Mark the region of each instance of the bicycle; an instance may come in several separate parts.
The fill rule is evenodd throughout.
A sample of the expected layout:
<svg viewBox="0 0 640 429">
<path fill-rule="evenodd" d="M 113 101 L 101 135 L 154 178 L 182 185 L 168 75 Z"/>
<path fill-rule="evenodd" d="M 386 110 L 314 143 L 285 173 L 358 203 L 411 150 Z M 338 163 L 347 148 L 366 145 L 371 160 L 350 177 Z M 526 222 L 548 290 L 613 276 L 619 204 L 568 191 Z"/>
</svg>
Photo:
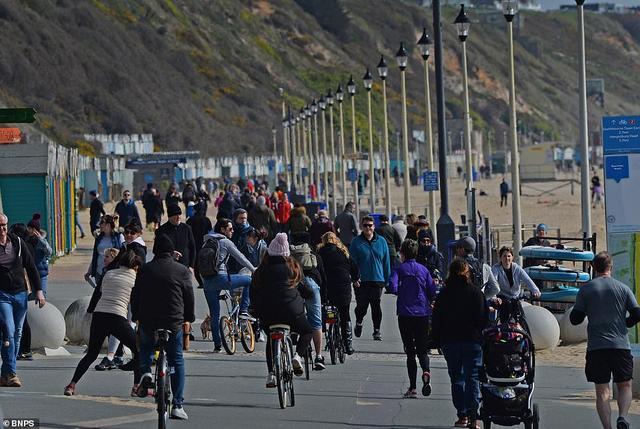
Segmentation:
<svg viewBox="0 0 640 429">
<path fill-rule="evenodd" d="M 325 322 L 327 326 L 325 330 L 325 337 L 326 345 L 325 350 L 329 351 L 331 362 L 332 365 L 336 365 L 338 360 L 342 365 L 346 359 L 346 352 L 340 327 L 340 318 L 338 309 L 333 306 L 324 306 Z"/>
<path fill-rule="evenodd" d="M 234 292 L 233 297 L 227 289 L 222 292 L 217 299 L 225 301 L 227 309 L 228 315 L 222 316 L 219 321 L 219 326 L 222 344 L 227 354 L 232 355 L 236 353 L 236 344 L 239 338 L 246 353 L 253 353 L 255 349 L 255 335 L 252 324 L 256 319 L 248 315 L 244 315 L 240 313 L 240 301 L 242 292 Z"/>
<path fill-rule="evenodd" d="M 273 364 L 276 379 L 280 408 L 285 409 L 288 405 L 292 407 L 295 406 L 295 396 L 293 384 L 294 373 L 292 363 L 292 354 L 293 346 L 290 334 L 290 326 L 283 324 L 269 325 L 269 337 L 270 341 L 269 346 L 271 347 Z"/>
<path fill-rule="evenodd" d="M 159 329 L 154 332 L 157 338 L 156 345 L 157 360 L 155 364 L 155 369 L 154 378 L 150 387 L 145 392 L 144 390 L 138 391 L 138 396 L 153 396 L 157 405 L 158 421 L 158 429 L 166 429 L 169 416 L 169 410 L 171 393 L 170 370 L 167 359 L 165 348 L 171 334 L 171 331 L 164 329 Z"/>
</svg>

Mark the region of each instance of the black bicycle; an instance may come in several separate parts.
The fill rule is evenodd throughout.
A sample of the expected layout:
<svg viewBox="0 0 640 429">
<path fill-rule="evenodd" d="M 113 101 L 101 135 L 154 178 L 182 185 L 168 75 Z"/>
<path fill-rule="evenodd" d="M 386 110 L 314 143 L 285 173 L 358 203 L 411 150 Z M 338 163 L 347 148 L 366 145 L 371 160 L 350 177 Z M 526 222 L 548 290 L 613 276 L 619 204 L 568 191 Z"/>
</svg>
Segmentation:
<svg viewBox="0 0 640 429">
<path fill-rule="evenodd" d="M 338 361 L 343 364 L 346 359 L 346 352 L 340 327 L 340 316 L 337 308 L 333 306 L 325 306 L 323 310 L 325 317 L 325 322 L 326 326 L 325 331 L 325 337 L 326 345 L 325 349 L 329 351 L 331 362 L 332 365 L 336 365 Z"/>
<path fill-rule="evenodd" d="M 157 358 L 155 369 L 154 390 L 153 395 L 157 404 L 158 422 L 158 429 L 166 429 L 169 416 L 169 410 L 171 394 L 170 371 L 165 348 L 172 332 L 163 328 L 156 331 L 157 340 L 156 344 Z"/>
<path fill-rule="evenodd" d="M 290 334 L 290 326 L 283 324 L 276 324 L 269 326 L 270 333 L 269 338 L 276 380 L 280 407 L 283 409 L 288 406 L 295 407 L 295 396 L 293 384 L 294 373 L 292 362 L 292 354 L 293 346 Z"/>
</svg>

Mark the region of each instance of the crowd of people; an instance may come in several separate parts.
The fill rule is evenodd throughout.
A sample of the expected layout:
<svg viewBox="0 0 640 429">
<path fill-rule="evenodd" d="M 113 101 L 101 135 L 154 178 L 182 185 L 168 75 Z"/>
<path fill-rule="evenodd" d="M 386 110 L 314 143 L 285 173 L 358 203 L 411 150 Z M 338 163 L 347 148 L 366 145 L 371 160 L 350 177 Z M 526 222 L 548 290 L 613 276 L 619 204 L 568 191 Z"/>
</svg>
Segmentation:
<svg viewBox="0 0 640 429">
<path fill-rule="evenodd" d="M 508 320 L 511 309 L 509 303 L 521 297 L 526 287 L 534 298 L 540 296 L 540 288 L 514 260 L 514 251 L 506 246 L 499 250 L 500 261 L 491 267 L 476 258 L 476 242 L 469 236 L 454 242 L 452 259 L 447 267 L 445 256 L 436 248 L 426 216 L 357 216 L 352 201 L 332 221 L 326 210 L 316 210 L 317 206 L 289 202 L 287 193 L 278 188 L 268 193 L 266 184 L 229 184 L 212 200 L 204 186 L 185 185 L 181 193 L 176 183 L 170 186 L 163 201 L 153 183 L 141 194 L 147 229 L 154 231 L 153 259 L 148 261 L 142 221 L 131 192 L 126 189 L 112 214 L 107 214 L 98 194 L 91 190 L 90 225 L 94 239 L 92 258 L 84 278 L 94 287 L 88 311 L 92 317 L 88 349 L 63 392 L 74 396 L 79 381 L 98 356 L 103 343 L 108 337 L 108 351 L 95 370 L 119 368 L 133 372 L 132 396 L 144 396 L 152 386 L 151 365 L 157 328 L 172 331 L 167 346 L 173 392 L 171 418 L 188 419 L 184 409 L 185 373 L 183 345 L 195 319 L 194 279 L 202 290 L 210 313 L 207 318 L 215 353 L 222 351 L 219 294 L 225 290 L 240 290 L 240 315 L 257 319 L 256 327 L 260 332 L 277 323 L 286 323 L 299 335 L 292 364 L 296 376 L 304 373 L 303 357 L 310 344 L 314 345 L 314 370 L 325 370 L 323 351 L 323 305 L 337 307 L 346 355 L 354 354 L 353 337 L 361 337 L 366 331 L 374 341 L 383 341 L 381 300 L 385 293 L 396 296 L 397 325 L 403 343 L 409 384 L 404 398 L 417 398 L 418 364 L 421 370 L 421 394 L 431 395 L 430 350 L 441 349 L 447 364 L 452 398 L 457 414 L 454 426 L 477 428 L 482 359 L 481 334 L 493 319 Z M 21 346 L 21 339 L 28 342 L 27 299 L 33 299 L 43 307 L 47 291 L 48 260 L 52 255 L 36 214 L 26 227 L 14 224 L 8 233 L 8 218 L 0 214 L 0 317 L 3 336 L 1 386 L 20 387 L 15 359 L 31 357 L 28 344 Z M 570 320 L 578 324 L 584 317 L 599 317 L 589 302 L 606 293 L 607 285 L 600 280 L 597 287 L 583 289 Z M 605 382 L 605 374 L 588 363 L 607 359 L 596 352 L 608 344 L 589 339 L 587 378 L 597 384 Z M 626 354 L 610 364 L 615 380 L 625 390 L 629 374 Z M 640 318 L 640 308 L 626 293 L 621 314 L 631 313 L 626 326 Z M 272 352 L 266 343 L 267 388 L 276 387 Z M 546 225 L 540 224 L 528 245 L 546 245 Z M 611 267 L 610 258 L 595 268 L 606 277 Z M 206 215 L 210 202 L 218 210 L 214 221 Z M 133 358 L 125 364 L 122 345 L 132 350 Z M 364 320 L 371 311 L 371 331 Z M 611 347 L 625 349 L 622 339 Z M 354 323 L 350 304 L 355 296 Z M 598 386 L 599 398 L 609 392 Z M 527 266 L 540 261 L 524 261 Z"/>
</svg>

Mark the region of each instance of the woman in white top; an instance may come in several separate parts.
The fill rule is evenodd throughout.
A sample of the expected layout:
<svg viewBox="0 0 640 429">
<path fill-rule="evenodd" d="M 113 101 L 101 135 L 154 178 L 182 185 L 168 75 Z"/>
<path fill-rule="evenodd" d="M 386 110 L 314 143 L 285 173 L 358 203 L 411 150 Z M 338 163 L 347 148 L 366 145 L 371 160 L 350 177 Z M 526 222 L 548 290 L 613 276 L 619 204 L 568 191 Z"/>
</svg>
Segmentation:
<svg viewBox="0 0 640 429">
<path fill-rule="evenodd" d="M 513 251 L 510 247 L 503 246 L 499 251 L 500 263 L 495 264 L 491 267 L 492 272 L 498 283 L 499 287 L 498 297 L 494 299 L 494 304 L 499 305 L 500 317 L 501 321 L 506 322 L 503 317 L 508 317 L 507 312 L 511 312 L 509 301 L 520 298 L 523 292 L 522 285 L 526 286 L 534 297 L 539 297 L 541 293 L 539 289 L 523 268 L 513 261 Z"/>
<path fill-rule="evenodd" d="M 112 334 L 133 352 L 134 385 L 131 392 L 131 396 L 136 396 L 137 389 L 140 378 L 140 373 L 138 361 L 138 352 L 134 330 L 127 321 L 128 307 L 132 289 L 135 283 L 136 275 L 140 262 L 133 250 L 127 250 L 118 255 L 119 267 L 106 272 L 102 280 L 102 294 L 94 310 L 91 324 L 88 351 L 78 364 L 71 381 L 64 389 L 64 395 L 69 396 L 75 395 L 75 388 L 76 384 L 88 369 L 91 364 L 97 359 L 101 348 L 106 337 Z"/>
</svg>

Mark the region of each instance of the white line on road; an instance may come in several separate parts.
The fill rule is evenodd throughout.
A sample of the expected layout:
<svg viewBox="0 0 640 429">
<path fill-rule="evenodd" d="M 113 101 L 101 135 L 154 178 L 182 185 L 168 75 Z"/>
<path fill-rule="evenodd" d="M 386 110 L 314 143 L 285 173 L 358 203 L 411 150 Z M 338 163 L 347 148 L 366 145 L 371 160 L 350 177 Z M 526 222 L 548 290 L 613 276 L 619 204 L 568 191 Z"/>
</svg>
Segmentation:
<svg viewBox="0 0 640 429">
<path fill-rule="evenodd" d="M 143 414 L 140 414 L 116 417 L 102 419 L 81 421 L 66 424 L 70 426 L 75 426 L 97 428 L 120 425 L 130 423 L 136 423 L 156 420 L 157 416 L 156 412 L 147 412 Z"/>
</svg>

